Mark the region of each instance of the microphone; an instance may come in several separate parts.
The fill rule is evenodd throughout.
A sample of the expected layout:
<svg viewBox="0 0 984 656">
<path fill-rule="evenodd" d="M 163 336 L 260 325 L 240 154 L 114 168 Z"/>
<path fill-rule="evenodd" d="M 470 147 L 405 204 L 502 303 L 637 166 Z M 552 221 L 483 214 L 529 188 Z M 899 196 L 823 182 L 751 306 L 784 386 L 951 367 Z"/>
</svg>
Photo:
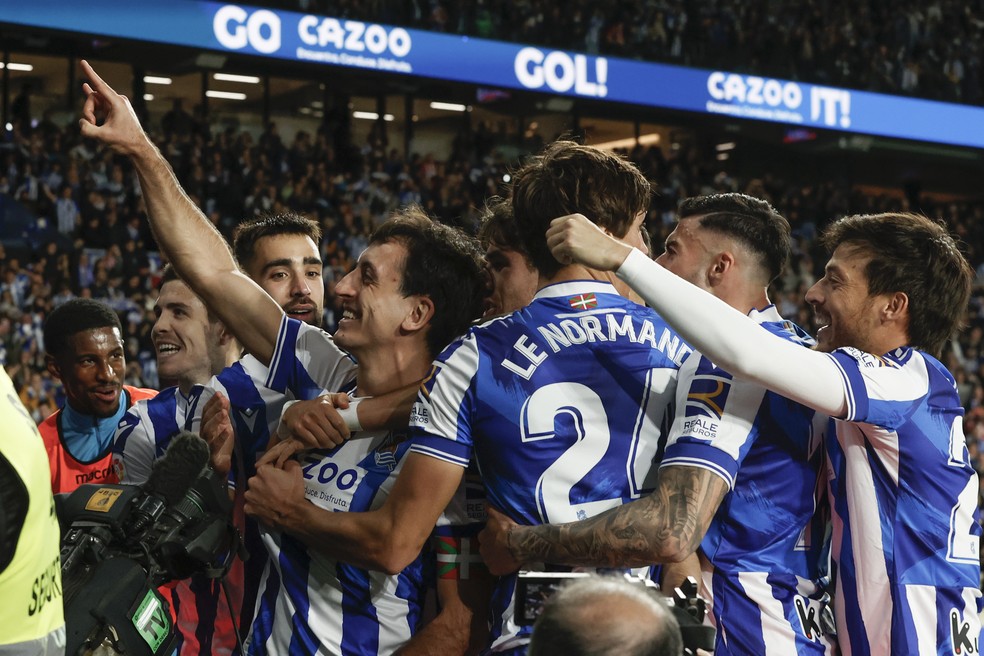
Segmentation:
<svg viewBox="0 0 984 656">
<path fill-rule="evenodd" d="M 196 434 L 183 430 L 172 440 L 163 457 L 155 463 L 143 488 L 147 495 L 139 507 L 134 509 L 133 534 L 139 535 L 146 526 L 157 519 L 166 507 L 176 504 L 183 499 L 209 461 L 210 451 L 206 442 Z"/>
</svg>

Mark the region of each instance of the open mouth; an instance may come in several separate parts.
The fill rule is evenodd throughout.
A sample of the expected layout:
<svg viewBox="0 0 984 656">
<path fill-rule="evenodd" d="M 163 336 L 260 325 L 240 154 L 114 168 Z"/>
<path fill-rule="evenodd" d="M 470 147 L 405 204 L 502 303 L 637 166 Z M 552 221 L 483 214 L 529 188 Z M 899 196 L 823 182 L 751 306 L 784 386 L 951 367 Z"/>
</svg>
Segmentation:
<svg viewBox="0 0 984 656">
<path fill-rule="evenodd" d="M 158 343 L 157 346 L 157 352 L 159 357 L 165 357 L 173 354 L 179 351 L 181 349 L 177 345 L 169 343 Z"/>
</svg>

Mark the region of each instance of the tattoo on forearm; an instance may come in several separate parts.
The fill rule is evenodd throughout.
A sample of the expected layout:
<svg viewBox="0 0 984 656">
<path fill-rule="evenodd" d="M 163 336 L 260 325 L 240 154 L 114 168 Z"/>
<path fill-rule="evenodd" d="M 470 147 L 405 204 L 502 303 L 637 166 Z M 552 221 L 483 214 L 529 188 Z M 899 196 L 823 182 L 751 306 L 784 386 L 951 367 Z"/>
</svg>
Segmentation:
<svg viewBox="0 0 984 656">
<path fill-rule="evenodd" d="M 697 548 L 727 489 L 723 479 L 710 471 L 693 467 L 671 466 L 660 470 L 656 489 L 648 496 L 582 521 L 559 525 L 544 525 L 532 527 L 517 527 L 511 536 L 510 545 L 514 557 L 523 562 L 538 561 L 576 566 L 640 566 L 683 558 Z"/>
</svg>

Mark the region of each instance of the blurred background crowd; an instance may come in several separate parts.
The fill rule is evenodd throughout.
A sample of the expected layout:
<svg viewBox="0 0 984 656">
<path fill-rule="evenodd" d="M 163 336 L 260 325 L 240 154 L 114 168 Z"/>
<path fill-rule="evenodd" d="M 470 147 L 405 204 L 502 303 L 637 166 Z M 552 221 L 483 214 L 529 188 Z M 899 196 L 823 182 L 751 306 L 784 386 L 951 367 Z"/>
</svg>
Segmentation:
<svg viewBox="0 0 984 656">
<path fill-rule="evenodd" d="M 980 2 L 890 3 L 874 0 L 837 8 L 818 1 L 754 3 L 623 0 L 614 4 L 583 0 L 563 4 L 534 0 L 409 1 L 283 0 L 270 5 L 459 33 L 706 67 L 723 65 L 768 75 L 971 103 L 982 102 L 979 43 L 984 25 Z M 158 387 L 151 333 L 156 284 L 162 262 L 146 224 L 138 181 L 126 160 L 80 137 L 76 123 L 33 111 L 24 95 L 13 98 L 11 123 L 0 139 L 0 209 L 6 221 L 21 221 L 26 239 L 0 246 L 0 359 L 37 422 L 64 402 L 61 388 L 45 370 L 42 325 L 49 310 L 76 295 L 104 300 L 120 313 L 125 333 L 128 384 Z M 533 135 L 519 146 L 481 124 L 460 130 L 447 152 L 404 153 L 374 129 L 361 144 L 329 130 L 299 131 L 284 139 L 272 121 L 261 132 L 206 121 L 176 106 L 146 126 L 173 166 L 184 188 L 227 237 L 242 218 L 290 209 L 320 221 L 324 234 L 320 247 L 324 263 L 326 330 L 333 331 L 337 312 L 332 283 L 351 268 L 373 230 L 396 206 L 417 202 L 438 219 L 475 232 L 487 198 L 506 192 L 506 181 L 520 154 L 535 152 L 550 135 Z M 825 258 L 815 238 L 827 223 L 845 214 L 912 209 L 943 220 L 960 238 L 979 276 L 963 333 L 949 346 L 943 359 L 955 376 L 966 411 L 965 432 L 979 472 L 984 465 L 984 202 L 871 192 L 840 180 L 793 181 L 778 170 L 746 176 L 724 167 L 720 160 L 684 143 L 675 148 L 639 145 L 621 152 L 643 170 L 657 189 L 646 221 L 657 254 L 674 223 L 678 202 L 698 194 L 739 191 L 771 201 L 790 221 L 794 232 L 794 258 L 771 292 L 781 314 L 812 331 L 816 326 L 802 296 L 820 275 Z"/>
</svg>

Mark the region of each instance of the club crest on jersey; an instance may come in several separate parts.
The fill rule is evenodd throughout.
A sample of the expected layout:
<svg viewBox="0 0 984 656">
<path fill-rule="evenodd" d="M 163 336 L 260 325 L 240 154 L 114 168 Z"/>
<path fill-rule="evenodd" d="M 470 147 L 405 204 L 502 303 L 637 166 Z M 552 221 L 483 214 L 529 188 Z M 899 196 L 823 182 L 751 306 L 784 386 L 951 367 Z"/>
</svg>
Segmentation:
<svg viewBox="0 0 984 656">
<path fill-rule="evenodd" d="M 586 294 L 580 294 L 573 296 L 567 298 L 570 308 L 577 310 L 585 310 L 597 308 L 598 303 L 594 293 L 588 293 Z"/>
<path fill-rule="evenodd" d="M 374 460 L 376 465 L 380 467 L 386 467 L 389 471 L 393 471 L 396 467 L 398 463 L 396 455 L 399 445 L 408 439 L 407 432 L 391 432 L 374 452 Z"/>
<path fill-rule="evenodd" d="M 807 605 L 801 597 L 796 597 L 794 602 L 801 626 L 803 634 L 808 640 L 815 641 L 819 641 L 822 633 L 818 620 L 817 612 L 817 608 Z"/>
<path fill-rule="evenodd" d="M 975 634 L 971 634 L 971 624 L 963 619 L 962 614 L 954 607 L 950 612 L 950 634 L 953 653 L 961 656 L 976 654 L 980 653 L 979 642 L 979 635 Z"/>
</svg>

